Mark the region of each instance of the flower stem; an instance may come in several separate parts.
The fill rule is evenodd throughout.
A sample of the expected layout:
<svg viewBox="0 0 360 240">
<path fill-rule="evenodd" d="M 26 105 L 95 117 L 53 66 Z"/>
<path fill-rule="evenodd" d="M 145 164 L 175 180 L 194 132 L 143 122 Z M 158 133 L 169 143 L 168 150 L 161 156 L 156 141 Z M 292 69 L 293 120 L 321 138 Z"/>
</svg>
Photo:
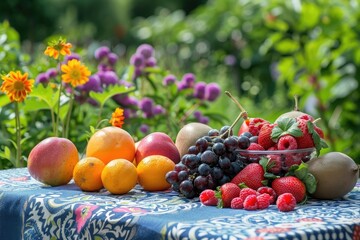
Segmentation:
<svg viewBox="0 0 360 240">
<path fill-rule="evenodd" d="M 22 163 L 21 159 L 22 155 L 21 144 L 21 137 L 20 120 L 19 109 L 18 102 L 15 102 L 15 111 L 16 129 L 16 145 L 17 143 L 16 156 L 15 167 L 17 168 L 22 167 Z"/>
<path fill-rule="evenodd" d="M 59 95 L 57 109 L 56 118 L 55 131 L 55 135 L 57 138 L 58 134 L 58 130 L 60 119 L 60 103 L 62 88 L 62 82 L 60 81 L 59 91 Z"/>
<path fill-rule="evenodd" d="M 70 96 L 69 105 L 68 111 L 66 117 L 66 123 L 64 127 L 63 137 L 68 138 L 69 132 L 70 119 L 73 106 L 74 100 L 74 92 L 72 92 Z"/>
</svg>

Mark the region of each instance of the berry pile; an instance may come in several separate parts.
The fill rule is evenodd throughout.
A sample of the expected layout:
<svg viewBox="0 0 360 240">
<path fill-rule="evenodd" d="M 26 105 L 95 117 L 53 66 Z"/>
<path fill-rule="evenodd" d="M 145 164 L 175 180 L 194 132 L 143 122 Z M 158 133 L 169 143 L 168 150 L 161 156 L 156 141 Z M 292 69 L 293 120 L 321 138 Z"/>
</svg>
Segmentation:
<svg viewBox="0 0 360 240">
<path fill-rule="evenodd" d="M 244 163 L 248 163 L 259 162 L 262 157 L 269 159 L 269 167 L 268 172 L 279 175 L 284 176 L 292 165 L 298 165 L 302 162 L 306 162 L 310 160 L 312 154 L 315 150 L 319 152 L 321 148 L 326 147 L 323 131 L 315 125 L 313 117 L 307 114 L 304 114 L 296 118 L 288 117 L 283 117 L 272 123 L 261 118 L 252 118 L 245 120 L 239 131 L 239 142 L 244 143 L 238 152 Z"/>
<path fill-rule="evenodd" d="M 192 198 L 198 196 L 204 189 L 214 189 L 228 182 L 246 166 L 240 157 L 237 153 L 242 144 L 238 137 L 234 136 L 229 126 L 223 126 L 220 130 L 214 129 L 210 130 L 206 136 L 199 138 L 193 146 L 189 147 L 188 152 L 182 158 L 180 162 L 176 165 L 174 170 L 167 173 L 166 180 L 171 184 L 173 189 L 177 191 L 187 198 Z"/>
</svg>

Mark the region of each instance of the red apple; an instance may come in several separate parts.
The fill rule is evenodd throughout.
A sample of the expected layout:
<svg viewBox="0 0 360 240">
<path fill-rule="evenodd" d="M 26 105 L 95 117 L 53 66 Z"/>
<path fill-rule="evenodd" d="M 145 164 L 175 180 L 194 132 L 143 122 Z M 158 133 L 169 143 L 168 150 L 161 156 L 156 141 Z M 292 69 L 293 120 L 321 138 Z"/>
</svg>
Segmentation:
<svg viewBox="0 0 360 240">
<path fill-rule="evenodd" d="M 180 160 L 180 155 L 178 150 L 175 144 L 171 138 L 166 134 L 161 132 L 153 132 L 148 135 L 142 139 L 137 147 L 136 153 L 135 156 L 136 162 L 138 165 L 140 161 L 146 157 L 152 155 L 160 155 L 165 156 L 172 160 L 175 164 L 179 162 Z"/>
<path fill-rule="evenodd" d="M 73 174 L 73 170 L 76 164 L 79 160 L 79 156 L 78 151 L 76 147 L 69 139 L 63 138 L 54 137 L 50 137 L 43 140 L 34 147 L 29 154 L 27 166 L 30 174 L 33 178 L 45 184 L 53 186 L 66 185 L 72 178 Z"/>
<path fill-rule="evenodd" d="M 243 121 L 242 125 L 240 127 L 238 134 L 239 137 L 242 133 L 250 131 L 249 130 L 249 124 L 251 119 L 249 118 L 247 118 L 247 119 Z"/>
</svg>

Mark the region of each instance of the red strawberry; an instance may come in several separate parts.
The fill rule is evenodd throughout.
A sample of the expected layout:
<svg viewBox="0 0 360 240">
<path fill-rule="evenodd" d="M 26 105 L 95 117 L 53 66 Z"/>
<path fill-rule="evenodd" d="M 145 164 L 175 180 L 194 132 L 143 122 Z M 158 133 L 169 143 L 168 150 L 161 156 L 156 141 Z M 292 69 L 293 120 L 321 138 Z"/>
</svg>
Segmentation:
<svg viewBox="0 0 360 240">
<path fill-rule="evenodd" d="M 268 124 L 269 122 L 261 118 L 251 118 L 249 124 L 249 132 L 254 136 L 258 136 L 260 130 L 265 123 L 267 123 Z"/>
<path fill-rule="evenodd" d="M 222 207 L 227 208 L 231 207 L 231 202 L 235 197 L 239 197 L 240 191 L 240 187 L 237 185 L 233 183 L 226 183 L 222 185 L 216 193 L 216 197 L 219 199 L 218 206 L 218 207 Z"/>
<path fill-rule="evenodd" d="M 298 125 L 303 134 L 302 136 L 298 137 L 296 137 L 297 144 L 297 148 L 299 149 L 306 148 L 310 148 L 314 147 L 314 143 L 312 137 L 312 136 L 309 132 L 307 125 L 308 120 L 301 119 L 297 119 Z"/>
<path fill-rule="evenodd" d="M 258 139 L 258 144 L 262 146 L 264 149 L 268 149 L 273 146 L 275 145 L 275 143 L 271 138 L 272 129 L 277 125 L 275 124 L 264 124 L 261 128 L 259 132 Z"/>
<path fill-rule="evenodd" d="M 278 141 L 277 146 L 278 150 L 286 150 L 297 149 L 298 147 L 297 141 L 296 140 L 293 136 L 289 135 L 285 135 L 281 137 L 280 137 Z"/>
<path fill-rule="evenodd" d="M 279 196 L 284 193 L 291 193 L 295 198 L 297 203 L 298 203 L 304 200 L 306 196 L 306 188 L 303 182 L 299 179 L 293 176 L 284 176 L 286 177 L 282 177 L 275 179 L 272 183 L 272 187 L 278 196 Z"/>
<path fill-rule="evenodd" d="M 231 183 L 233 183 L 237 185 L 241 184 L 245 184 L 246 186 L 255 190 L 256 190 L 263 185 L 262 181 L 265 180 L 264 175 L 264 170 L 262 166 L 260 164 L 256 163 L 252 163 L 248 165 L 235 176 L 231 181 Z"/>
<path fill-rule="evenodd" d="M 299 117 L 297 117 L 297 119 L 301 119 L 306 120 L 314 121 L 314 119 L 311 115 L 307 114 L 304 114 Z"/>
</svg>

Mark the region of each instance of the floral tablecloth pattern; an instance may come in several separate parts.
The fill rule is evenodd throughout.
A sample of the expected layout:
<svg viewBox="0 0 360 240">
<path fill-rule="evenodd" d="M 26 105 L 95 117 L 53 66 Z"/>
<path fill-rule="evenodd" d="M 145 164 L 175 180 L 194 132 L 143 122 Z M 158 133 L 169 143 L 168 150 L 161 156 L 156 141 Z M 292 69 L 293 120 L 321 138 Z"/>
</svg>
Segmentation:
<svg viewBox="0 0 360 240">
<path fill-rule="evenodd" d="M 0 239 L 29 239 L 33 240 L 54 239 L 202 239 L 265 239 L 299 239 L 339 239 L 360 240 L 360 180 L 353 191 L 341 199 L 329 201 L 310 199 L 307 204 L 297 206 L 295 211 L 284 213 L 277 210 L 276 206 L 271 206 L 267 209 L 255 211 L 224 209 L 203 206 L 197 199 L 190 200 L 182 197 L 173 191 L 155 192 L 145 192 L 138 186 L 125 195 L 112 195 L 105 190 L 95 193 L 83 192 L 73 183 L 58 187 L 50 187 L 42 184 L 31 178 L 26 168 L 0 171 Z"/>
</svg>

